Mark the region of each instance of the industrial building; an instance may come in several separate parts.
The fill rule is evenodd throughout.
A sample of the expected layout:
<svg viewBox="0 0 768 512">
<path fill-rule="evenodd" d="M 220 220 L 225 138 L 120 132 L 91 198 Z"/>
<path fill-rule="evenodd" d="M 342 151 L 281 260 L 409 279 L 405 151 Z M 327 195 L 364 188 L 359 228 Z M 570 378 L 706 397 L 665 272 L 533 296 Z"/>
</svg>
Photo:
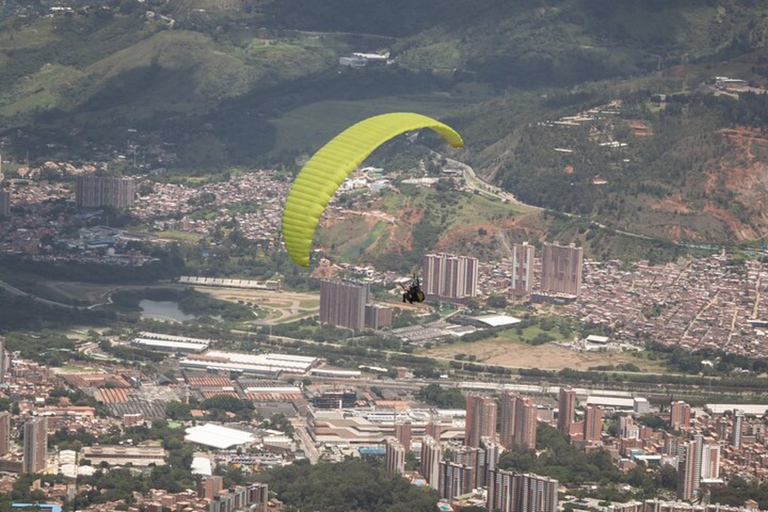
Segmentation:
<svg viewBox="0 0 768 512">
<path fill-rule="evenodd" d="M 168 455 L 167 451 L 161 446 L 124 446 L 88 446 L 83 448 L 83 458 L 91 461 L 92 466 L 98 467 L 103 461 L 111 466 L 120 466 L 128 464 L 135 466 L 165 465 L 165 460 Z"/>
<path fill-rule="evenodd" d="M 277 377 L 281 373 L 305 374 L 320 361 L 317 357 L 301 356 L 271 353 L 265 354 L 250 354 L 210 350 L 204 354 L 191 354 L 181 360 L 179 364 L 182 368 L 208 370 L 217 370 L 233 372 L 241 372 L 245 374 L 272 377 Z"/>
</svg>

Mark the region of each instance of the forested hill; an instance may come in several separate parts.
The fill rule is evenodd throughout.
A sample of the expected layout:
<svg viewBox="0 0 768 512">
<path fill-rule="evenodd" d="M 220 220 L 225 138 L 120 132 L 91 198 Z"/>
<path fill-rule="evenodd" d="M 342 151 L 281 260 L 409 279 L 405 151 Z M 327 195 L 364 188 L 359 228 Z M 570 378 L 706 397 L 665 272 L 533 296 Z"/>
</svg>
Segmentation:
<svg viewBox="0 0 768 512">
<path fill-rule="evenodd" d="M 167 160 L 151 160 L 143 150 L 136 169 L 124 163 L 124 172 L 145 172 L 156 165 L 191 173 L 219 172 L 233 165 L 295 165 L 295 157 L 313 150 L 348 124 L 375 113 L 408 109 L 447 119 L 459 127 L 470 145 L 462 155 L 483 174 L 534 204 L 605 219 L 619 215 L 622 228 L 645 222 L 672 237 L 702 239 L 746 239 L 762 236 L 762 210 L 752 202 L 763 182 L 740 191 L 739 180 L 715 171 L 719 169 L 748 169 L 747 176 L 759 182 L 762 138 L 744 129 L 760 128 L 761 98 L 743 101 L 719 96 L 701 85 L 714 75 L 737 76 L 762 87 L 768 74 L 768 5 L 756 0 L 460 0 L 158 0 L 70 1 L 70 12 L 50 11 L 62 3 L 42 0 L 29 4 L 9 0 L 0 7 L 0 132 L 4 137 L 4 156 L 42 161 L 53 158 L 108 159 L 135 148 L 173 147 Z M 548 123 L 618 101 L 617 114 L 572 129 L 552 130 Z M 338 58 L 356 51 L 391 53 L 390 66 L 350 70 L 339 66 Z M 599 148 L 616 141 L 627 144 L 620 158 Z M 652 94 L 674 95 L 674 101 L 651 104 Z M 669 216 L 690 215 L 679 222 Z"/>
</svg>

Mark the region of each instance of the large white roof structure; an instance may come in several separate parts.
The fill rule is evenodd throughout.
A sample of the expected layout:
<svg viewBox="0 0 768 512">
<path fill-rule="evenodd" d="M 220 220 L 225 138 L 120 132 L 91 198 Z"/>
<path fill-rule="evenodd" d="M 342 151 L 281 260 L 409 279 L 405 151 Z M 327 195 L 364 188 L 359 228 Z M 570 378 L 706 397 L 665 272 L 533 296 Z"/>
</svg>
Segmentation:
<svg viewBox="0 0 768 512">
<path fill-rule="evenodd" d="M 508 315 L 498 314 L 490 314 L 488 315 L 484 315 L 472 317 L 475 320 L 479 321 L 488 325 L 492 327 L 498 327 L 502 326 L 513 325 L 521 322 L 521 320 L 517 318 Z"/>
<path fill-rule="evenodd" d="M 251 433 L 222 426 L 209 423 L 204 425 L 186 428 L 186 441 L 219 449 L 226 449 L 231 447 L 255 442 L 256 438 Z"/>
<path fill-rule="evenodd" d="M 714 415 L 724 414 L 727 411 L 732 412 L 737 409 L 741 410 L 746 416 L 763 416 L 768 409 L 768 405 L 760 404 L 706 404 L 704 407 L 707 412 Z"/>
</svg>

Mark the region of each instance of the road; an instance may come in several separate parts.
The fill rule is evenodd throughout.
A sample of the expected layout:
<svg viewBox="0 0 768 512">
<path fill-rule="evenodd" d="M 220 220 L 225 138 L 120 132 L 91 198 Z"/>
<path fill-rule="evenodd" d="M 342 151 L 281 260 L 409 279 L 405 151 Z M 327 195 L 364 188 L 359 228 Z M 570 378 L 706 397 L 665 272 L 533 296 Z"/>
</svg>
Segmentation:
<svg viewBox="0 0 768 512">
<path fill-rule="evenodd" d="M 298 441 L 311 464 L 317 464 L 320 458 L 320 454 L 309 434 L 307 428 L 306 419 L 299 417 L 295 417 L 291 419 L 291 421 L 296 433 Z"/>
<path fill-rule="evenodd" d="M 82 309 L 79 307 L 50 300 L 38 297 L 18 289 L 7 283 L 0 280 L 0 287 L 12 294 L 18 296 L 27 297 L 41 304 L 47 305 L 49 306 L 66 308 L 72 310 L 78 310 Z"/>
</svg>

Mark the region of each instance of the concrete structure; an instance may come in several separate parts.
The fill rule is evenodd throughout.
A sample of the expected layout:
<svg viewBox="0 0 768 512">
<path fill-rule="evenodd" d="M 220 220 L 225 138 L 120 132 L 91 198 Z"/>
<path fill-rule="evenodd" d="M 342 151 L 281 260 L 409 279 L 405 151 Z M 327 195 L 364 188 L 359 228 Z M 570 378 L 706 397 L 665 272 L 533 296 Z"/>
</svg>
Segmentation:
<svg viewBox="0 0 768 512">
<path fill-rule="evenodd" d="M 515 428 L 514 426 L 513 445 L 523 449 L 535 450 L 536 445 L 536 437 L 538 422 L 538 407 L 533 398 L 517 396 L 514 417 Z"/>
<path fill-rule="evenodd" d="M 356 330 L 362 330 L 365 326 L 365 316 L 366 305 L 369 301 L 370 291 L 370 285 L 366 283 L 357 283 L 334 280 L 322 280 L 320 294 L 320 305 L 319 318 L 320 322 Z"/>
<path fill-rule="evenodd" d="M 47 446 L 47 418 L 43 417 L 39 417 L 25 422 L 23 429 L 24 433 L 23 448 L 23 458 L 22 473 L 40 473 L 44 472 L 46 468 Z"/>
<path fill-rule="evenodd" d="M 388 437 L 385 441 L 385 467 L 388 475 L 403 474 L 405 470 L 405 450 L 401 443 L 394 437 Z"/>
<path fill-rule="evenodd" d="M 98 467 L 103 461 L 112 466 L 120 466 L 128 464 L 135 466 L 165 465 L 165 459 L 168 455 L 166 450 L 161 446 L 109 446 L 102 445 L 98 446 L 83 447 L 83 458 L 91 461 L 92 465 Z"/>
<path fill-rule="evenodd" d="M 671 404 L 670 424 L 673 429 L 678 430 L 682 428 L 686 428 L 690 426 L 691 413 L 689 405 L 683 401 L 678 401 Z"/>
<path fill-rule="evenodd" d="M 472 474 L 473 468 L 465 465 L 452 462 L 440 461 L 440 467 L 438 489 L 441 497 L 448 499 L 471 492 L 472 488 Z"/>
<path fill-rule="evenodd" d="M 439 483 L 440 463 L 442 459 L 442 453 L 440 443 L 429 435 L 425 435 L 422 440 L 420 466 L 422 475 L 431 489 L 438 489 Z"/>
<path fill-rule="evenodd" d="M 392 317 L 393 311 L 391 307 L 375 304 L 365 304 L 365 328 L 378 329 L 385 327 L 391 327 L 392 323 Z"/>
<path fill-rule="evenodd" d="M 475 258 L 441 253 L 425 255 L 424 264 L 423 286 L 426 294 L 442 298 L 455 300 L 478 296 L 478 260 Z"/>
<path fill-rule="evenodd" d="M 720 477 L 720 445 L 715 442 L 709 442 L 704 444 L 703 443 L 701 454 L 701 474 L 700 476 L 702 481 L 711 480 L 718 480 Z"/>
<path fill-rule="evenodd" d="M 0 336 L 0 385 L 5 381 L 5 377 L 9 366 L 8 355 L 5 348 L 5 338 L 2 336 Z"/>
<path fill-rule="evenodd" d="M 518 295 L 529 294 L 532 288 L 533 265 L 535 250 L 534 246 L 530 245 L 525 241 L 521 244 L 514 244 L 512 250 L 512 271 L 511 288 L 513 292 Z"/>
<path fill-rule="evenodd" d="M 497 406 L 494 400 L 490 397 L 474 393 L 466 396 L 465 438 L 465 445 L 476 448 L 480 447 L 480 440 L 483 436 L 494 438 L 495 436 L 497 413 Z"/>
<path fill-rule="evenodd" d="M 679 499 L 688 501 L 697 498 L 700 486 L 701 468 L 700 452 L 697 440 L 693 440 L 680 444 L 678 448 L 678 476 L 677 495 Z"/>
<path fill-rule="evenodd" d="M 209 512 L 236 512 L 248 510 L 250 512 L 268 512 L 268 485 L 264 483 L 256 483 L 246 486 L 238 486 L 228 489 L 226 493 L 221 493 L 213 498 L 209 507 Z"/>
<path fill-rule="evenodd" d="M 744 415 L 743 411 L 739 409 L 735 409 L 733 412 L 733 422 L 731 436 L 731 446 L 736 449 L 741 449 L 744 419 Z"/>
<path fill-rule="evenodd" d="M 412 425 L 410 421 L 403 421 L 405 422 L 396 423 L 395 428 L 395 436 L 398 441 L 403 447 L 406 453 L 410 452 L 411 450 Z"/>
<path fill-rule="evenodd" d="M 631 416 L 624 416 L 620 418 L 619 428 L 620 434 L 620 439 L 639 439 L 639 428 L 634 422 L 634 418 Z"/>
<path fill-rule="evenodd" d="M 588 405 L 585 410 L 585 417 L 583 435 L 584 442 L 585 441 L 592 444 L 601 443 L 602 425 L 602 420 L 603 412 L 601 408 L 592 405 Z"/>
<path fill-rule="evenodd" d="M 132 344 L 140 348 L 156 351 L 186 354 L 193 353 L 201 353 L 208 349 L 208 345 L 206 344 L 192 343 L 188 342 L 164 340 L 157 340 L 151 339 L 137 338 L 132 340 Z"/>
<path fill-rule="evenodd" d="M 488 486 L 487 501 L 487 508 L 491 511 L 498 510 L 502 512 L 556 512 L 558 505 L 558 496 L 557 491 L 559 484 L 557 480 L 533 474 L 518 474 L 498 469 L 491 472 Z"/>
<path fill-rule="evenodd" d="M 581 287 L 583 260 L 583 249 L 572 244 L 568 246 L 561 246 L 557 242 L 553 244 L 545 243 L 542 250 L 541 291 L 551 293 L 560 293 L 579 297 Z"/>
<path fill-rule="evenodd" d="M 559 431 L 567 436 L 570 434 L 570 429 L 571 425 L 574 421 L 577 402 L 576 391 L 570 388 L 561 388 L 559 392 L 558 420 L 557 427 Z"/>
<path fill-rule="evenodd" d="M 320 361 L 315 357 L 271 353 L 263 354 L 252 354 L 211 350 L 204 354 L 191 354 L 179 361 L 180 367 L 193 369 L 231 371 L 263 376 L 276 376 L 282 373 L 305 374 Z"/>
<path fill-rule="evenodd" d="M 514 442 L 515 426 L 515 410 L 518 396 L 516 393 L 509 391 L 504 391 L 501 395 L 501 411 L 500 434 L 499 439 L 501 444 L 506 448 L 508 448 L 512 446 Z"/>
<path fill-rule="evenodd" d="M 211 499 L 220 493 L 223 488 L 223 477 L 219 476 L 208 476 L 199 482 L 198 487 L 198 495 L 202 498 Z"/>
<path fill-rule="evenodd" d="M 0 457 L 1 457 L 9 453 L 11 444 L 11 413 L 6 411 L 7 412 L 0 412 Z"/>
<path fill-rule="evenodd" d="M 76 184 L 76 203 L 78 208 L 95 208 L 108 206 L 120 209 L 133 206 L 136 194 L 135 179 L 129 178 L 88 176 L 82 175 L 77 177 Z"/>
<path fill-rule="evenodd" d="M 9 191 L 4 191 L 0 190 L 0 218 L 5 217 L 10 217 L 11 197 Z"/>
</svg>

